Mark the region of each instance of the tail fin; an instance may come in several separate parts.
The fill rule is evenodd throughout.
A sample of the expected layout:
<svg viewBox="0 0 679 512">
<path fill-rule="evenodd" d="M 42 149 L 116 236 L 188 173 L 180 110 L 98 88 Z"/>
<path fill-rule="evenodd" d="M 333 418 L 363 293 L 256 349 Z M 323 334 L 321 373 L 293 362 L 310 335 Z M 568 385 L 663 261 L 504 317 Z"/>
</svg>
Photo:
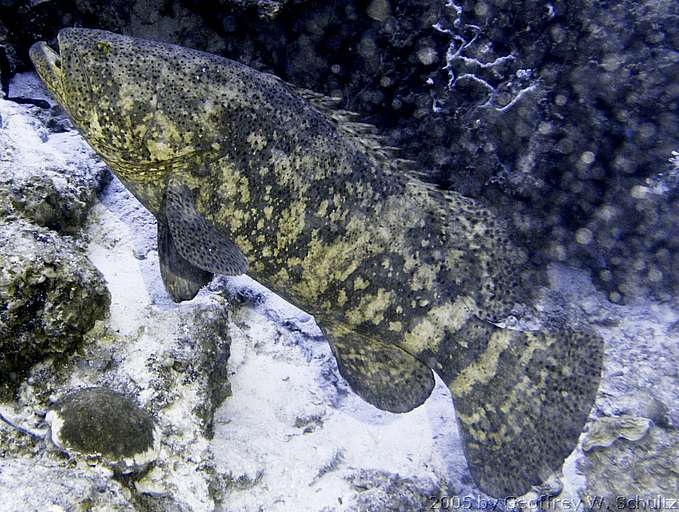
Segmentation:
<svg viewBox="0 0 679 512">
<path fill-rule="evenodd" d="M 465 454 L 473 477 L 483 491 L 498 498 L 523 495 L 532 486 L 540 483 L 562 464 L 575 445 L 591 409 L 600 380 L 604 340 L 592 333 L 578 332 L 566 329 L 559 332 L 522 332 L 502 329 L 480 320 L 471 319 L 456 336 L 472 349 L 470 356 L 448 384 L 454 399 L 458 421 L 463 437 Z"/>
</svg>

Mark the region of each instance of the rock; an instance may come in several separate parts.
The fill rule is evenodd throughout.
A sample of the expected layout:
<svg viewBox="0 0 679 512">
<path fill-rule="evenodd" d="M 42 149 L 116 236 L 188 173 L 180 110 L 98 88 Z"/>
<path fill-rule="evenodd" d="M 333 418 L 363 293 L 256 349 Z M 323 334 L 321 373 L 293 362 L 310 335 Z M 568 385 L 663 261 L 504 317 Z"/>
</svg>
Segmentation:
<svg viewBox="0 0 679 512">
<path fill-rule="evenodd" d="M 596 284 L 608 292 L 612 301 L 631 300 L 647 288 L 664 294 L 679 290 L 677 251 L 679 239 L 671 225 L 679 210 L 676 188 L 660 193 L 640 194 L 647 183 L 670 169 L 669 160 L 679 134 L 679 121 L 675 110 L 668 115 L 665 105 L 679 102 L 679 91 L 671 84 L 679 69 L 676 47 L 679 40 L 676 3 L 669 1 L 620 2 L 610 9 L 590 0 L 533 5 L 491 0 L 481 3 L 471 0 L 449 4 L 454 23 L 441 22 L 441 30 L 449 30 L 453 40 L 448 57 L 451 89 L 438 94 L 438 108 L 453 115 L 459 132 L 443 136 L 453 153 L 446 154 L 450 167 L 445 178 L 454 189 L 486 198 L 510 219 L 522 240 L 535 248 L 541 259 L 586 265 L 596 271 Z"/>
<path fill-rule="evenodd" d="M 12 75 L 15 71 L 16 67 L 16 53 L 14 48 L 7 41 L 9 35 L 6 27 L 0 21 L 0 99 L 8 95 L 9 84 Z"/>
<path fill-rule="evenodd" d="M 21 512 L 29 510 L 36 510 L 60 512 L 80 510 L 114 510 L 118 512 L 133 512 L 140 509 L 134 506 L 129 492 L 124 485 L 104 474 L 98 473 L 88 468 L 67 468 L 61 463 L 43 458 L 39 461 L 10 457 L 4 458 L 0 459 L 0 500 L 4 512 Z"/>
<path fill-rule="evenodd" d="M 658 509 L 667 508 L 657 504 L 653 507 L 653 500 L 657 500 L 659 496 L 665 499 L 675 496 L 679 485 L 679 468 L 676 463 L 679 458 L 679 436 L 676 430 L 654 426 L 647 419 L 625 420 L 626 424 L 623 437 L 605 447 L 593 447 L 578 464 L 578 468 L 586 477 L 586 484 L 580 497 L 599 497 L 609 510 L 632 509 Z"/>
<path fill-rule="evenodd" d="M 82 227 L 97 191 L 105 182 L 107 175 L 105 168 L 74 130 L 63 123 L 64 115 L 52 109 L 46 112 L 36 108 L 0 100 L 0 115 L 7 120 L 0 125 L 0 149 L 7 157 L 0 161 L 0 197 L 5 198 L 4 215 L 20 215 L 36 224 L 64 233 L 72 234 Z M 26 83 L 22 88 L 25 95 L 37 96 L 32 91 L 45 93 L 42 88 L 23 77 Z"/>
<path fill-rule="evenodd" d="M 108 311 L 110 296 L 102 276 L 90 263 L 80 248 L 70 240 L 64 239 L 47 229 L 34 226 L 24 221 L 17 221 L 13 223 L 0 222 L 0 377 L 3 385 L 16 384 L 20 375 L 36 362 L 52 356 L 64 356 L 73 350 L 81 341 L 85 332 L 92 328 L 96 320 L 103 318 Z"/>
<path fill-rule="evenodd" d="M 254 9 L 261 18 L 271 20 L 277 17 L 286 4 L 292 3 L 292 0 L 230 0 L 229 3 L 242 9 Z M 306 0 L 301 0 L 300 3 Z"/>
<path fill-rule="evenodd" d="M 50 436 L 53 443 L 67 454 L 95 461 L 108 467 L 118 474 L 140 473 L 157 459 L 160 446 L 160 433 L 151 416 L 137 405 L 131 398 L 103 387 L 92 387 L 71 392 L 61 400 L 47 415 L 46 420 L 50 426 Z"/>
<path fill-rule="evenodd" d="M 102 14 L 100 2 L 89 0 L 77 0 L 75 16 L 83 16 L 97 20 L 97 26 L 130 35 L 180 44 L 189 47 L 214 52 L 222 51 L 225 44 L 216 31 L 215 14 L 219 12 L 217 19 L 222 16 L 224 6 L 194 1 L 185 2 L 178 0 L 136 0 L 132 2 L 121 0 L 115 0 L 106 4 Z"/>
<path fill-rule="evenodd" d="M 659 426 L 668 426 L 668 407 L 656 397 L 645 391 L 641 390 L 627 393 L 617 398 L 612 405 L 613 413 L 617 415 L 628 415 L 650 419 L 655 424 Z"/>
<path fill-rule="evenodd" d="M 47 107 L 41 107 L 41 109 L 50 109 L 52 104 L 56 115 L 58 112 L 62 118 L 66 118 L 64 112 L 58 104 L 52 97 L 38 76 L 34 71 L 28 71 L 24 72 L 18 72 L 12 76 L 12 80 L 9 84 L 8 95 L 10 103 L 17 103 L 17 99 L 26 99 L 43 100 L 47 103 Z M 35 110 L 31 112 L 42 118 L 41 111 Z"/>
<path fill-rule="evenodd" d="M 404 478 L 396 474 L 379 471 L 360 470 L 346 478 L 358 493 L 349 504 L 347 510 L 359 512 L 379 512 L 383 511 L 406 512 L 430 508 L 435 501 L 433 497 L 438 497 L 442 483 L 418 478 Z"/>
<path fill-rule="evenodd" d="M 0 380 L 7 393 L 20 379 L 22 374 L 34 363 L 49 357 L 66 355 L 78 345 L 84 333 L 108 312 L 110 296 L 101 275 L 85 257 L 83 246 L 74 240 L 60 237 L 55 231 L 74 233 L 82 227 L 97 190 L 104 181 L 105 169 L 74 131 L 51 132 L 46 123 L 56 115 L 36 107 L 0 100 L 0 191 Z M 38 97 L 45 92 L 31 76 L 21 75 L 12 88 L 30 96 Z"/>
<path fill-rule="evenodd" d="M 86 333 L 81 350 L 64 356 L 59 364 L 50 360 L 34 365 L 17 393 L 18 401 L 11 416 L 23 424 L 36 429 L 34 418 L 39 417 L 45 409 L 60 409 L 53 405 L 54 397 L 70 396 L 74 389 L 105 388 L 128 397 L 151 415 L 161 437 L 157 459 L 145 473 L 134 473 L 129 497 L 136 509 L 214 511 L 215 470 L 209 440 L 213 433 L 213 412 L 230 394 L 228 367 L 231 326 L 228 305 L 219 293 L 202 294 L 190 302 L 175 305 L 162 287 L 154 235 L 155 229 L 153 218 L 115 179 L 105 189 L 91 211 L 85 232 L 88 256 L 109 283 L 111 302 L 109 315 Z M 7 444 L 5 455 L 13 460 L 24 460 L 39 457 L 53 462 L 60 478 L 68 478 L 68 469 L 75 463 L 85 471 L 108 472 L 107 479 L 114 476 L 111 466 L 117 472 L 140 469 L 135 465 L 115 464 L 116 457 L 108 456 L 108 463 L 89 465 L 95 458 L 75 454 L 72 463 L 58 450 L 41 453 L 27 449 L 15 441 Z M 81 453 L 85 450 L 64 445 L 62 437 L 56 441 L 67 450 Z M 135 258 L 135 250 L 143 247 L 147 257 L 142 260 Z M 54 424 L 54 413 L 49 418 Z"/>
<path fill-rule="evenodd" d="M 391 8 L 390 4 L 388 0 L 372 0 L 369 5 L 366 12 L 371 19 L 382 22 L 386 20 L 391 14 Z"/>
<path fill-rule="evenodd" d="M 63 366 L 42 364 L 33 368 L 28 382 L 23 385 L 19 394 L 23 410 L 41 411 L 55 396 L 64 394 L 68 397 L 73 385 L 117 390 L 114 396 L 135 396 L 142 409 L 152 416 L 157 429 L 154 435 L 160 434 L 160 451 L 155 447 L 157 458 L 146 472 L 140 471 L 140 465 L 126 463 L 108 455 L 102 463 L 93 467 L 99 471 L 110 467 L 117 473 L 135 470 L 131 497 L 139 507 L 142 502 L 146 510 L 175 510 L 210 511 L 215 508 L 211 488 L 214 477 L 214 465 L 208 439 L 212 434 L 213 411 L 230 393 L 227 371 L 230 338 L 228 333 L 229 317 L 225 303 L 219 300 L 200 302 L 178 308 L 142 307 L 140 317 L 130 316 L 124 318 L 127 328 L 117 329 L 119 298 L 114 287 L 111 324 L 102 322 L 89 332 L 82 352 L 70 356 Z M 82 449 L 65 447 L 83 465 L 89 466 L 102 458 L 77 455 Z M 61 458 L 63 469 L 68 467 L 67 460 Z M 53 422 L 54 415 L 50 412 L 48 419 Z M 20 455 L 27 457 L 25 450 L 20 450 Z"/>
<path fill-rule="evenodd" d="M 590 426 L 582 444 L 583 450 L 587 452 L 597 447 L 609 447 L 619 439 L 625 439 L 631 441 L 637 441 L 643 438 L 653 424 L 651 419 L 625 415 L 618 417 L 607 417 L 599 418 L 595 423 Z"/>
<path fill-rule="evenodd" d="M 72 232 L 83 224 L 90 205 L 76 196 L 66 197 L 57 190 L 53 182 L 45 175 L 31 176 L 16 185 L 11 191 L 11 197 L 12 207 L 38 225 L 64 232 Z M 94 195 L 90 194 L 89 203 Z"/>
</svg>

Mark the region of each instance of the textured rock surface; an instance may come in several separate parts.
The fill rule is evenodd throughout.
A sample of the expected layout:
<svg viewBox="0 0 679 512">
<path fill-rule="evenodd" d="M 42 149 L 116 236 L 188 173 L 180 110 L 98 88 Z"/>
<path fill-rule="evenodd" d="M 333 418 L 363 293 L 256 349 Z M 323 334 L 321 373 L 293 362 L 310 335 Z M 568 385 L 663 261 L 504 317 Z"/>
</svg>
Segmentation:
<svg viewBox="0 0 679 512">
<path fill-rule="evenodd" d="M 88 210 L 94 200 L 96 192 L 105 180 L 105 168 L 94 156 L 89 148 L 76 133 L 69 131 L 70 123 L 58 106 L 43 108 L 0 100 L 0 161 L 0 196 L 5 214 L 12 213 L 23 217 L 36 224 L 64 233 L 74 234 L 83 224 Z M 38 101 L 45 101 L 49 97 L 43 93 L 35 95 L 35 74 L 20 74 L 13 83 L 11 92 L 16 95 L 28 94 Z"/>
<path fill-rule="evenodd" d="M 87 387 L 70 392 L 52 408 L 45 419 L 50 426 L 50 440 L 59 448 L 69 455 L 89 459 L 105 465 L 120 474 L 138 473 L 142 471 L 157 459 L 160 442 L 160 436 L 152 416 L 138 406 L 133 398 L 113 391 L 105 387 Z"/>
<path fill-rule="evenodd" d="M 648 432 L 652 425 L 652 421 L 647 418 L 624 415 L 617 417 L 606 417 L 598 418 L 590 427 L 585 437 L 582 447 L 584 451 L 588 452 L 596 448 L 601 447 L 605 448 L 609 447 L 619 439 L 624 439 L 630 441 L 638 441 L 644 437 Z"/>
<path fill-rule="evenodd" d="M 518 229 L 547 259 L 584 261 L 595 270 L 595 280 L 608 291 L 613 301 L 632 298 L 643 286 L 659 290 L 677 289 L 677 233 L 669 227 L 677 211 L 677 188 L 658 194 L 645 188 L 659 174 L 672 168 L 668 161 L 679 139 L 679 125 L 676 110 L 679 94 L 674 77 L 679 71 L 677 18 L 679 9 L 674 1 L 619 2 L 612 6 L 598 2 L 511 3 L 491 0 L 480 4 L 472 1 L 451 2 L 458 19 L 446 27 L 454 39 L 448 58 L 452 93 L 442 95 L 441 108 L 453 113 L 461 130 L 453 133 L 452 173 L 448 177 L 455 188 L 479 193 L 500 203 L 503 210 L 511 213 Z"/>
<path fill-rule="evenodd" d="M 435 502 L 434 497 L 438 496 L 441 490 L 438 485 L 430 480 L 416 478 L 402 478 L 397 474 L 386 472 L 361 470 L 351 475 L 348 479 L 353 489 L 357 491 L 356 498 L 351 506 L 352 510 L 369 512 L 392 511 L 428 510 Z"/>
<path fill-rule="evenodd" d="M 96 320 L 104 317 L 108 311 L 109 295 L 102 277 L 72 240 L 63 239 L 54 233 L 22 221 L 10 223 L 0 223 L 0 374 L 3 385 L 12 385 L 34 363 L 47 357 L 64 355 L 73 350 L 82 339 L 84 333 L 93 327 Z"/>
<path fill-rule="evenodd" d="M 148 215 L 129 194 L 124 194 L 122 206 L 113 202 L 97 203 L 92 211 L 92 221 L 87 228 L 89 258 L 101 271 L 108 282 L 111 293 L 110 316 L 87 333 L 80 351 L 67 357 L 60 366 L 48 361 L 33 367 L 27 380 L 19 389 L 18 400 L 12 407 L 16 420 L 32 427 L 39 425 L 45 410 L 75 388 L 101 386 L 135 397 L 139 404 L 156 419 L 162 438 L 158 460 L 143 476 L 127 484 L 125 498 L 135 510 L 213 510 L 210 485 L 213 465 L 208 440 L 212 432 L 212 411 L 229 393 L 226 365 L 229 353 L 228 312 L 225 301 L 216 295 L 176 306 L 162 290 L 148 292 L 140 267 L 149 265 L 158 276 L 157 254 L 140 246 L 133 250 L 139 219 Z M 113 487 L 117 485 L 108 466 L 76 457 L 77 467 L 89 478 L 106 478 Z M 59 474 L 58 478 L 68 482 L 70 465 L 68 457 L 52 449 L 41 455 Z M 10 459 L 22 460 L 32 456 L 33 451 L 15 442 L 8 444 L 5 455 Z M 38 508 L 45 496 L 39 493 L 26 501 L 28 508 Z M 74 486 L 64 499 L 76 501 L 78 488 Z M 122 199 L 115 193 L 117 181 L 111 185 L 113 199 Z M 122 219 L 132 220 L 127 215 L 135 219 L 129 226 Z"/>
<path fill-rule="evenodd" d="M 122 484 L 109 478 L 109 475 L 95 472 L 87 468 L 67 468 L 62 461 L 44 460 L 38 461 L 28 458 L 9 455 L 0 459 L 0 498 L 4 510 L 15 512 L 30 510 L 60 511 L 91 510 L 100 511 L 133 512 L 137 510 L 130 501 L 130 491 Z M 39 482 L 40 491 L 36 493 L 36 482 Z"/>
<path fill-rule="evenodd" d="M 679 433 L 676 428 L 666 429 L 652 425 L 642 429 L 630 436 L 630 429 L 622 429 L 618 433 L 617 439 L 604 449 L 592 448 L 589 454 L 581 461 L 579 469 L 588 477 L 584 495 L 602 497 L 609 510 L 652 508 L 660 509 L 669 508 L 670 502 L 660 503 L 658 499 L 670 500 L 674 498 L 679 488 L 679 468 L 676 463 L 679 458 Z M 637 423 L 641 426 L 651 421 L 645 418 L 637 418 Z M 603 418 L 598 421 L 614 419 Z"/>
</svg>

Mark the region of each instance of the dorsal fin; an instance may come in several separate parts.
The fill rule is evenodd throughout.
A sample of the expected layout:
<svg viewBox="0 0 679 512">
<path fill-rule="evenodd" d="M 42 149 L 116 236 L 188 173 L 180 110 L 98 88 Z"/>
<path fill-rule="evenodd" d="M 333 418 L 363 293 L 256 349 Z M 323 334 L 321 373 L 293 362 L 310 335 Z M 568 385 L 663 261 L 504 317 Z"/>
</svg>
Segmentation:
<svg viewBox="0 0 679 512">
<path fill-rule="evenodd" d="M 341 98 L 329 97 L 313 91 L 295 86 L 286 82 L 288 86 L 294 90 L 296 94 L 304 99 L 333 122 L 343 134 L 361 149 L 369 159 L 384 169 L 396 173 L 410 175 L 417 179 L 423 179 L 428 175 L 414 171 L 417 165 L 414 161 L 400 157 L 400 148 L 387 145 L 387 138 L 379 133 L 379 129 L 374 125 L 360 121 L 361 115 L 351 111 L 340 108 Z"/>
</svg>

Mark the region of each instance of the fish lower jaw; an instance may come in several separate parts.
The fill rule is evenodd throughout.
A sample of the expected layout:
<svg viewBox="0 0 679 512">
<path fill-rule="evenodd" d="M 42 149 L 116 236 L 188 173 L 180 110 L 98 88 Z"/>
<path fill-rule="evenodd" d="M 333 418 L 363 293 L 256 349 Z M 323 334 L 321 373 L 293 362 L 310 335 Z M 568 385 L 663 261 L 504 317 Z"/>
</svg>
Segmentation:
<svg viewBox="0 0 679 512">
<path fill-rule="evenodd" d="M 55 51 L 44 41 L 33 43 L 29 51 L 29 56 L 42 80 L 46 83 L 51 93 L 60 98 L 62 97 L 62 82 L 63 74 L 61 66 L 61 56 Z"/>
</svg>

